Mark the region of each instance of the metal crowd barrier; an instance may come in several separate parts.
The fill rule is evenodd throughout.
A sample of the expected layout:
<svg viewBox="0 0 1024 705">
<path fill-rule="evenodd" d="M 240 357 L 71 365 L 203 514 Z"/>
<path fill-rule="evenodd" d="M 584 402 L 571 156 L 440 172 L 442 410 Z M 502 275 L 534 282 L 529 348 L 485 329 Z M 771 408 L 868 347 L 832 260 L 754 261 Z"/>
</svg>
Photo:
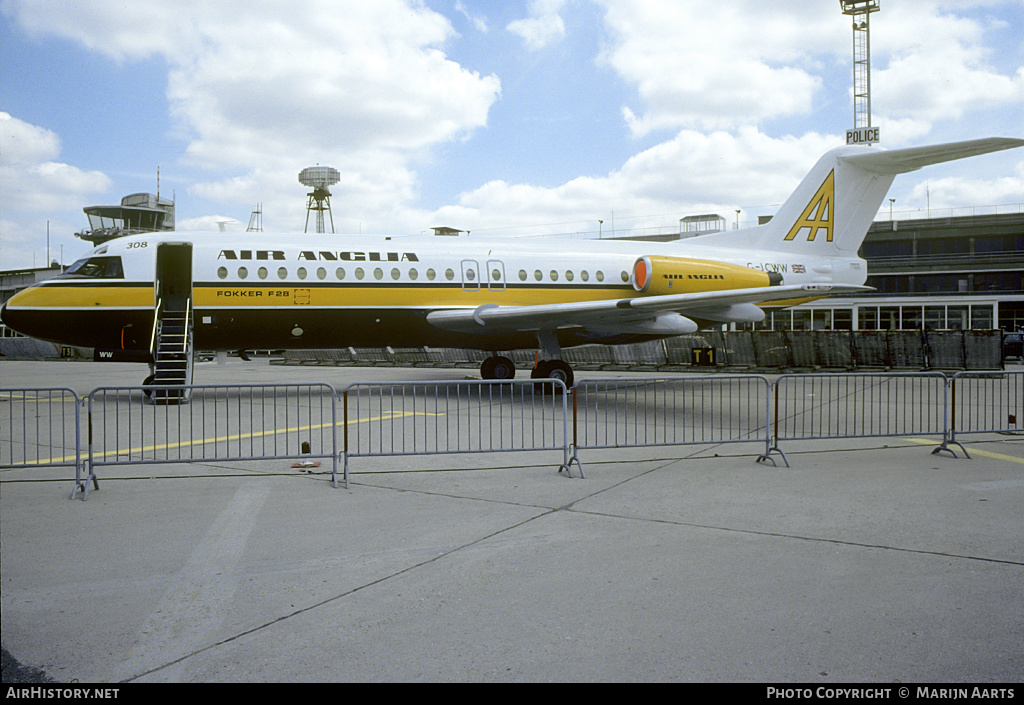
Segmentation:
<svg viewBox="0 0 1024 705">
<path fill-rule="evenodd" d="M 764 443 L 765 451 L 758 460 L 771 460 L 768 431 L 770 383 L 766 377 L 751 375 L 727 375 L 672 378 L 617 378 L 602 380 L 580 380 L 573 391 L 573 437 L 574 459 L 580 449 L 614 448 L 665 445 L 748 442 Z"/>
<path fill-rule="evenodd" d="M 100 387 L 88 394 L 88 465 L 92 474 L 97 466 L 148 463 L 170 463 L 218 460 L 224 461 L 331 458 L 333 483 L 337 486 L 338 453 L 336 394 L 330 384 L 304 384 L 220 385 L 191 386 L 190 403 L 157 404 L 147 403 L 147 392 L 158 392 L 164 387 Z M 346 473 L 344 478 L 346 487 L 350 485 Z"/>
<path fill-rule="evenodd" d="M 558 450 L 564 452 L 560 469 L 572 476 L 569 442 L 567 394 L 564 384 L 556 380 L 465 381 L 393 382 L 355 383 L 342 391 L 345 471 L 347 477 L 350 458 L 359 457 Z"/>
<path fill-rule="evenodd" d="M 771 450 L 781 452 L 778 441 L 791 440 L 918 435 L 935 435 L 946 440 L 947 379 L 942 373 L 845 373 L 835 374 L 779 375 L 774 384 L 774 445 Z"/>
<path fill-rule="evenodd" d="M 956 438 L 957 434 L 982 433 L 1021 433 L 1024 429 L 1024 371 L 1004 372 L 961 372 L 954 375 L 950 382 L 950 407 L 948 436 L 941 450 L 948 450 L 948 444 L 955 444 L 969 457 L 966 449 Z"/>
<path fill-rule="evenodd" d="M 65 388 L 21 388 L 0 390 L 0 404 L 6 406 L 9 413 L 0 426 L 0 467 L 45 467 L 73 465 L 76 469 L 76 482 L 81 484 L 83 476 L 80 432 L 81 428 L 79 398 L 73 390 Z"/>
<path fill-rule="evenodd" d="M 76 466 L 76 484 L 71 496 L 99 487 L 94 468 L 121 464 L 331 458 L 333 485 L 338 487 L 340 455 L 345 488 L 349 488 L 349 459 L 358 457 L 561 450 L 563 470 L 571 476 L 582 450 L 687 444 L 764 443 L 758 462 L 778 454 L 790 465 L 779 444 L 787 441 L 888 436 L 937 436 L 942 442 L 932 452 L 960 450 L 970 458 L 958 437 L 970 433 L 1024 433 L 1024 372 L 961 372 L 949 377 L 937 372 L 899 373 L 785 374 L 772 382 L 760 375 L 706 375 L 668 378 L 619 378 L 580 380 L 572 391 L 556 380 L 385 382 L 351 384 L 339 395 L 327 383 L 191 386 L 191 402 L 174 404 L 175 394 L 153 404 L 153 387 L 101 387 L 80 400 L 70 388 L 0 389 L 0 464 L 1 468 Z M 87 408 L 87 438 L 83 438 L 83 406 Z"/>
</svg>

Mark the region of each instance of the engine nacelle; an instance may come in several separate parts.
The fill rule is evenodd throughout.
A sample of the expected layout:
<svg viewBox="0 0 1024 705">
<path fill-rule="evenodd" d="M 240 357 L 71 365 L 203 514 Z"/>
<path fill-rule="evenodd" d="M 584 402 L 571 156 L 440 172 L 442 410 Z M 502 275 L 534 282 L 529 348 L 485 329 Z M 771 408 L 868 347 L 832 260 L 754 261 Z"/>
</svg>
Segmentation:
<svg viewBox="0 0 1024 705">
<path fill-rule="evenodd" d="M 639 292 L 652 295 L 663 295 L 773 286 L 782 284 L 782 276 L 776 272 L 766 273 L 743 266 L 712 261 L 684 258 L 657 256 L 645 256 L 638 259 L 634 265 L 632 276 L 633 287 Z"/>
</svg>

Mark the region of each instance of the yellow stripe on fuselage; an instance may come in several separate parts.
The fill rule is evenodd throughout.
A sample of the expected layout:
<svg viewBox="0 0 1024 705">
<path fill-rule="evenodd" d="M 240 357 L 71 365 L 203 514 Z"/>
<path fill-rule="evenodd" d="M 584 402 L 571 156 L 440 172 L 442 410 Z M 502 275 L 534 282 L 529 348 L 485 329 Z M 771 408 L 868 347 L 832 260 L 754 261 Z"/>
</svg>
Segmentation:
<svg viewBox="0 0 1024 705">
<path fill-rule="evenodd" d="M 152 284 L 113 286 L 91 282 L 87 284 L 65 285 L 46 285 L 31 287 L 17 294 L 9 300 L 8 305 L 13 308 L 68 309 L 93 309 L 97 307 L 104 307 L 124 309 L 154 308 L 154 289 Z"/>
<path fill-rule="evenodd" d="M 466 290 L 457 285 L 441 286 L 421 286 L 396 284 L 371 286 L 270 286 L 266 287 L 244 286 L 210 286 L 196 287 L 194 291 L 194 305 L 196 309 L 219 308 L 280 308 L 284 307 L 343 308 L 430 308 L 452 306 L 473 306 L 491 303 L 515 306 L 606 300 L 623 296 L 625 289 L 606 287 L 543 287 Z"/>
</svg>

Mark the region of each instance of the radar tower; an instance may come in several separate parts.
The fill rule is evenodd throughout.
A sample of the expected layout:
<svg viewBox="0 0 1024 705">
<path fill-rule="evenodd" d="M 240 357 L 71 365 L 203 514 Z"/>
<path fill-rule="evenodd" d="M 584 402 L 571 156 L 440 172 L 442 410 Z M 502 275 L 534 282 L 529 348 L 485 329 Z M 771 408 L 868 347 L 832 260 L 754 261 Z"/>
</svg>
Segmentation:
<svg viewBox="0 0 1024 705">
<path fill-rule="evenodd" d="M 308 196 L 305 232 L 308 232 L 309 216 L 310 212 L 316 211 L 316 233 L 326 233 L 324 217 L 325 210 L 330 218 L 331 233 L 334 233 L 333 216 L 331 212 L 329 187 L 337 183 L 341 179 L 338 170 L 330 167 L 315 166 L 303 169 L 299 174 L 298 179 L 300 183 L 312 189 Z"/>
</svg>

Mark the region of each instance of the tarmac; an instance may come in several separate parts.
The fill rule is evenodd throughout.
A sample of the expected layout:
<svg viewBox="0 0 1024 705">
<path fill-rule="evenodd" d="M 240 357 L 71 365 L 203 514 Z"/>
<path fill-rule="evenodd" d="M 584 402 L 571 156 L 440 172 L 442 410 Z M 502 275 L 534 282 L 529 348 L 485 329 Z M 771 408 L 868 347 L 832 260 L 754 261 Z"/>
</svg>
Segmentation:
<svg viewBox="0 0 1024 705">
<path fill-rule="evenodd" d="M 580 452 L 585 479 L 557 472 L 561 453 L 542 452 L 368 459 L 353 463 L 350 489 L 332 487 L 329 473 L 299 471 L 282 461 L 107 467 L 87 501 L 71 500 L 74 468 L 0 469 L 0 598 L 3 648 L 30 672 L 59 683 L 444 682 L 683 682 L 797 684 L 1014 684 L 1024 677 L 1024 435 L 977 434 L 963 439 L 972 458 L 930 454 L 936 439 L 884 438 L 791 442 L 785 448 L 790 467 L 755 462 L 764 444 L 698 445 Z M 301 368 L 234 362 L 196 366 L 195 384 L 314 380 L 342 387 L 355 380 L 464 379 L 470 370 L 333 367 Z M 140 384 L 144 366 L 114 363 L 0 361 L 0 387 L 68 386 L 83 394 L 98 386 Z"/>
</svg>

